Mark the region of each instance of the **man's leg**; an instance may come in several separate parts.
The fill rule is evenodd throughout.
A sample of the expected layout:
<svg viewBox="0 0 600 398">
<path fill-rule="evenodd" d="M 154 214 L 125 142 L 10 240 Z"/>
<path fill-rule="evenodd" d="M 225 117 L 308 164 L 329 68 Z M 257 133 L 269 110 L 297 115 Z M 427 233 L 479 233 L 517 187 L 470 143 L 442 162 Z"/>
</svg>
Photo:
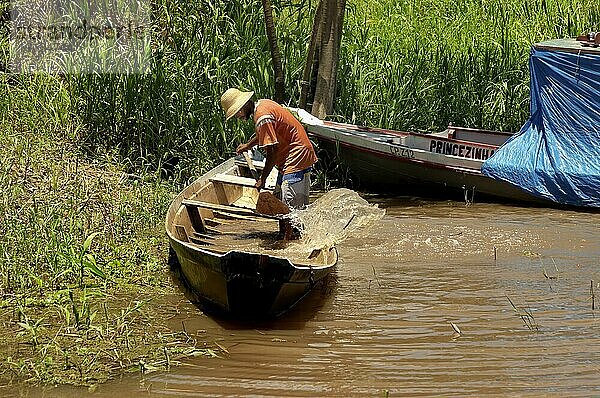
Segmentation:
<svg viewBox="0 0 600 398">
<path fill-rule="evenodd" d="M 310 182 L 310 172 L 304 173 L 303 179 L 295 183 L 291 184 L 287 181 L 283 180 L 281 187 L 281 199 L 289 208 L 301 209 L 307 206 L 309 202 Z"/>
</svg>

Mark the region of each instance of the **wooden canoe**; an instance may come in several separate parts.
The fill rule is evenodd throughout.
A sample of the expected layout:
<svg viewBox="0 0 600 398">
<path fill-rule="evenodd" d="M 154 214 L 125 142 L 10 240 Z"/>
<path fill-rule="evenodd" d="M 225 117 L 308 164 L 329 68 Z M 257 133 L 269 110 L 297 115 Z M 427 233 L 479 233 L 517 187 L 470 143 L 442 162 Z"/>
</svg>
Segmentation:
<svg viewBox="0 0 600 398">
<path fill-rule="evenodd" d="M 166 230 L 171 246 L 177 257 L 184 280 L 194 292 L 211 307 L 236 316 L 279 316 L 301 301 L 336 265 L 338 256 L 335 248 L 322 248 L 309 252 L 286 252 L 284 248 L 292 242 L 284 241 L 280 226 L 281 216 L 267 216 L 259 214 L 255 211 L 258 192 L 254 187 L 251 171 L 244 160 L 232 158 L 216 167 L 190 184 L 172 202 L 166 218 Z M 267 181 L 267 189 L 274 187 L 276 170 Z M 262 162 L 255 162 L 256 168 L 262 169 Z"/>
</svg>

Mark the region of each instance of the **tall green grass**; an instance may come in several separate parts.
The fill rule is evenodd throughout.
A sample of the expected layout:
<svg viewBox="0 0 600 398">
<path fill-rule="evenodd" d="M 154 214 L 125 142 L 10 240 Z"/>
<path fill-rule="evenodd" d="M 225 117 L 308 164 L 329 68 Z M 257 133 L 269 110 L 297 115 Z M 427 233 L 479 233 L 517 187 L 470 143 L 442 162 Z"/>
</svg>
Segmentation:
<svg viewBox="0 0 600 398">
<path fill-rule="evenodd" d="M 259 97 L 271 97 L 273 84 L 269 49 L 265 38 L 260 3 L 244 1 L 211 1 L 189 2 L 165 0 L 154 4 L 153 51 L 153 65 L 151 74 L 121 76 L 99 75 L 69 76 L 70 97 L 73 101 L 73 114 L 80 118 L 84 128 L 81 138 L 83 148 L 92 153 L 116 149 L 121 156 L 138 163 L 144 161 L 158 167 L 165 166 L 177 175 L 194 176 L 227 157 L 231 156 L 236 145 L 252 135 L 251 126 L 246 124 L 224 123 L 224 116 L 219 104 L 220 96 L 229 86 L 255 90 Z M 301 17 L 306 6 L 285 5 L 282 14 L 287 14 L 285 21 L 296 20 L 281 30 L 286 69 L 299 70 L 303 44 L 302 38 L 306 23 Z"/>
<path fill-rule="evenodd" d="M 438 0 L 419 1 L 403 0 L 355 1 L 348 11 L 343 47 L 341 69 L 336 112 L 342 119 L 369 125 L 406 130 L 437 130 L 445 128 L 450 123 L 471 127 L 517 131 L 526 119 L 529 111 L 529 84 L 528 57 L 532 44 L 544 40 L 576 36 L 580 33 L 600 30 L 600 4 L 593 1 L 574 2 L 566 0 L 468 0 L 460 1 Z"/>
<path fill-rule="evenodd" d="M 175 189 L 160 178 L 160 174 L 138 170 L 139 176 L 130 176 L 114 152 L 91 158 L 82 157 L 78 140 L 83 126 L 72 117 L 68 83 L 61 78 L 44 75 L 1 76 L 0 87 L 0 240 L 0 319 L 6 332 L 0 336 L 0 385 L 17 380 L 50 383 L 94 384 L 127 369 L 138 367 L 142 358 L 149 364 L 163 361 L 166 344 L 177 343 L 173 356 L 182 350 L 193 350 L 187 336 L 168 330 L 162 322 L 165 302 L 177 291 L 169 282 L 166 266 L 167 246 L 161 224 Z"/>
</svg>

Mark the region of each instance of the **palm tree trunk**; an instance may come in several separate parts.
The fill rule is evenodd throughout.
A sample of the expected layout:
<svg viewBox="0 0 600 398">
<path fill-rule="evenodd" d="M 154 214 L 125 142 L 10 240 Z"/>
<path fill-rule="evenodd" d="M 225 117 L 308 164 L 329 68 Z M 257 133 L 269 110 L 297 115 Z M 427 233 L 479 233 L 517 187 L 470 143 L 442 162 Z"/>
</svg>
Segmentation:
<svg viewBox="0 0 600 398">
<path fill-rule="evenodd" d="M 333 108 L 336 86 L 337 70 L 341 40 L 346 0 L 324 0 L 322 15 L 322 27 L 321 48 L 319 60 L 319 67 L 317 75 L 317 82 L 314 100 L 311 113 L 319 118 L 323 118 L 333 112 Z"/>
<path fill-rule="evenodd" d="M 274 73 L 275 85 L 275 89 L 274 100 L 279 103 L 284 103 L 286 95 L 285 90 L 285 81 L 280 52 L 277 42 L 276 32 L 272 14 L 272 8 L 269 0 L 262 0 L 262 6 L 264 14 L 266 31 L 271 53 Z"/>
<path fill-rule="evenodd" d="M 311 35 L 311 39 L 307 53 L 306 59 L 300 84 L 300 89 L 299 108 L 306 109 L 308 96 L 310 89 L 311 72 L 313 69 L 313 64 L 318 45 L 321 41 L 321 30 L 322 12 L 324 0 L 320 0 L 315 13 Z"/>
</svg>

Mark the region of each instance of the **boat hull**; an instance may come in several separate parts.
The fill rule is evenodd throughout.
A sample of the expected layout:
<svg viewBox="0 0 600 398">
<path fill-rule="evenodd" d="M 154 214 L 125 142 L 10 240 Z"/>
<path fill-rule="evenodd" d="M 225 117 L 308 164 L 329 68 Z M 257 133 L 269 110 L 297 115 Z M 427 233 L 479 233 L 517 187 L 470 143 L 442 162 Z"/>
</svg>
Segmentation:
<svg viewBox="0 0 600 398">
<path fill-rule="evenodd" d="M 188 286 L 203 300 L 218 311 L 239 317 L 253 316 L 277 317 L 289 310 L 299 302 L 332 271 L 333 266 L 315 267 L 297 267 L 287 259 L 252 253 L 232 251 L 222 255 L 206 251 L 199 252 L 176 241 L 171 243 L 179 261 L 181 272 Z M 337 255 L 334 248 L 331 255 Z"/>
<path fill-rule="evenodd" d="M 492 197 L 512 201 L 536 203 L 546 202 L 512 185 L 504 182 L 491 179 L 483 175 L 477 170 L 461 169 L 441 164 L 431 163 L 405 158 L 401 158 L 385 153 L 373 151 L 366 148 L 329 140 L 317 136 L 321 148 L 335 156 L 347 166 L 358 180 L 358 185 L 374 192 L 404 194 L 417 194 L 429 197 L 446 197 L 456 199 L 466 198 L 470 200 L 482 196 L 486 198 Z"/>
<path fill-rule="evenodd" d="M 358 180 L 358 185 L 377 192 L 388 193 L 416 194 L 433 197 L 464 198 L 471 201 L 474 196 L 512 201 L 551 205 L 551 202 L 532 195 L 516 186 L 484 176 L 481 172 L 481 166 L 511 135 L 510 133 L 464 128 L 449 127 L 446 131 L 432 134 L 413 133 L 371 128 L 339 123 L 321 121 L 304 112 L 299 111 L 301 118 L 310 136 L 316 139 L 321 147 L 344 164 Z"/>
</svg>

